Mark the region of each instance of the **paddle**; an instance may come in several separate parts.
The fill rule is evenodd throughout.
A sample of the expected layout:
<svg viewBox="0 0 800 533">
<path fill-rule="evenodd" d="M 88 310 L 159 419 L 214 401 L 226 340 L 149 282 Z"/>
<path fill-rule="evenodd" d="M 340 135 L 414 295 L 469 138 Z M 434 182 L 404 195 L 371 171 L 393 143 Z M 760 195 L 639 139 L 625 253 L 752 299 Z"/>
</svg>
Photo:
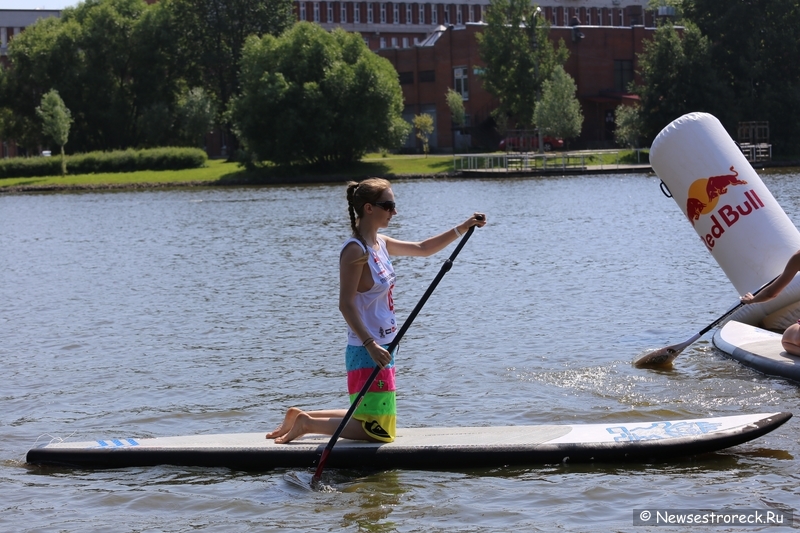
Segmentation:
<svg viewBox="0 0 800 533">
<path fill-rule="evenodd" d="M 646 354 L 634 361 L 634 366 L 639 368 L 646 367 L 656 367 L 669 365 L 687 347 L 692 344 L 730 315 L 746 304 L 742 302 L 740 302 L 713 322 L 685 341 L 681 343 L 665 347 Z M 778 278 L 774 278 L 752 294 L 756 295 Z"/>
<path fill-rule="evenodd" d="M 472 225 L 466 233 L 449 258 L 445 261 L 437 275 L 407 319 L 387 348 L 388 353 L 392 353 L 398 345 L 401 339 L 436 287 L 445 274 L 451 269 L 453 262 L 470 237 L 476 227 Z M 329 455 L 343 430 L 380 371 L 382 367 L 376 366 L 351 405 L 319 458 L 316 470 L 311 482 L 312 487 L 319 483 L 325 464 Z"/>
</svg>

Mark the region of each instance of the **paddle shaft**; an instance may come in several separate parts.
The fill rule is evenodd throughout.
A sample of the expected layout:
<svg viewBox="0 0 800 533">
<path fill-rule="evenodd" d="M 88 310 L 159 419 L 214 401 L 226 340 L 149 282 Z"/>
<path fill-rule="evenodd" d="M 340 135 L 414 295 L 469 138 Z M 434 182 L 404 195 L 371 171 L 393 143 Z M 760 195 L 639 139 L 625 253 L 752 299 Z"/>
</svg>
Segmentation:
<svg viewBox="0 0 800 533">
<path fill-rule="evenodd" d="M 747 304 L 741 302 L 735 306 L 728 311 L 706 327 L 697 334 L 698 338 L 706 333 L 734 312 L 742 307 Z M 777 277 L 763 285 L 753 293 L 754 296 L 758 294 L 765 289 L 774 282 L 777 278 Z"/>
<path fill-rule="evenodd" d="M 743 306 L 748 304 L 740 302 L 703 329 L 684 342 L 666 347 L 647 354 L 634 361 L 634 365 L 638 367 L 669 364 L 687 347 L 691 345 L 706 333 Z M 775 281 L 776 277 L 756 290 L 752 295 L 757 295 Z"/>
<path fill-rule="evenodd" d="M 387 351 L 391 354 L 395 350 L 405 333 L 443 277 L 452 267 L 453 262 L 474 231 L 475 226 L 471 226 L 448 259 L 444 263 L 437 275 L 389 345 Z M 381 370 L 381 366 L 376 366 L 358 394 L 351 404 L 348 410 L 320 456 L 312 482 L 316 482 L 320 479 L 327 459 L 336 442 L 363 398 Z"/>
</svg>

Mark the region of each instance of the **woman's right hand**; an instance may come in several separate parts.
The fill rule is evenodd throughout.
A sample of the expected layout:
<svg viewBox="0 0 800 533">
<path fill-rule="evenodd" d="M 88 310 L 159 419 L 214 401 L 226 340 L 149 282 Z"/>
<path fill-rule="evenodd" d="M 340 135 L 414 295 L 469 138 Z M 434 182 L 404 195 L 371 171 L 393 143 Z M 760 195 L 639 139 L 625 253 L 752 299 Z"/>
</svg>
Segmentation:
<svg viewBox="0 0 800 533">
<path fill-rule="evenodd" d="M 380 368 L 384 368 L 391 363 L 392 357 L 390 353 L 380 345 L 373 341 L 366 346 L 366 348 L 370 356 L 373 360 Z"/>
<path fill-rule="evenodd" d="M 753 301 L 755 297 L 754 298 L 753 294 L 748 292 L 744 295 L 740 297 L 740 301 L 744 304 L 749 304 Z"/>
</svg>

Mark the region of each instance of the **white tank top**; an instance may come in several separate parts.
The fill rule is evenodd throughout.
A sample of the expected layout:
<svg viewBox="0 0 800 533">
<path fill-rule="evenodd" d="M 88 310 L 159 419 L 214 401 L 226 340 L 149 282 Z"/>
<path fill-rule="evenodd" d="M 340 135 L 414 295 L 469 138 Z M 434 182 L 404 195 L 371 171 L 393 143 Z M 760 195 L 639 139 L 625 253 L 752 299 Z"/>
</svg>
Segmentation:
<svg viewBox="0 0 800 533">
<path fill-rule="evenodd" d="M 393 340 L 397 331 L 393 300 L 393 290 L 396 277 L 383 239 L 378 238 L 379 250 L 366 249 L 363 243 L 355 238 L 350 238 L 342 245 L 342 250 L 352 242 L 357 243 L 364 253 L 369 253 L 368 264 L 372 275 L 373 285 L 367 292 L 358 292 L 356 296 L 356 305 L 363 323 L 372 338 L 379 344 L 385 345 Z M 348 324 L 348 345 L 362 346 L 362 340 L 351 330 Z"/>
</svg>

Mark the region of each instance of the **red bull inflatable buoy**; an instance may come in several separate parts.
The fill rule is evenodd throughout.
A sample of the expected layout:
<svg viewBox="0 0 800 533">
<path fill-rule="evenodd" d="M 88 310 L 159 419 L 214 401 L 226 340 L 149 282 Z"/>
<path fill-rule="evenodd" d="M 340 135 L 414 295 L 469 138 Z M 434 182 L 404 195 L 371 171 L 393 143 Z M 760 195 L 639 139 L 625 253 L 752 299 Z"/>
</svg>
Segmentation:
<svg viewBox="0 0 800 533">
<path fill-rule="evenodd" d="M 696 231 L 704 248 L 711 253 L 739 294 L 754 291 L 781 273 L 790 256 L 800 249 L 800 233 L 767 188 L 718 119 L 708 113 L 690 113 L 675 120 L 661 131 L 651 146 L 650 161 L 654 170 Z M 770 314 L 783 309 L 784 314 L 794 313 L 791 307 L 800 300 L 800 275 L 777 298 L 766 303 L 746 306 L 735 317 L 739 320 L 756 324 Z"/>
</svg>

